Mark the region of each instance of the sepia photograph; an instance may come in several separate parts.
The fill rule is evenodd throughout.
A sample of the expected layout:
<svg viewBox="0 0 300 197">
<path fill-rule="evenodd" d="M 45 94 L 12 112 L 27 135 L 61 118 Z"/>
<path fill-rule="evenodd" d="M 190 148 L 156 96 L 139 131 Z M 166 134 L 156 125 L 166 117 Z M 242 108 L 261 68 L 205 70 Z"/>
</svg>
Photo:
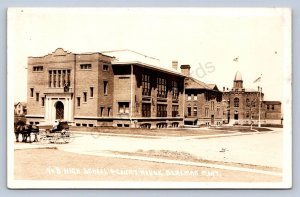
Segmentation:
<svg viewBox="0 0 300 197">
<path fill-rule="evenodd" d="M 155 189 L 260 188 L 292 188 L 292 95 L 291 10 L 287 8 L 25 8 L 9 8 L 7 14 L 7 186 L 12 189 L 51 188 L 99 188 L 128 189 L 151 188 Z"/>
</svg>

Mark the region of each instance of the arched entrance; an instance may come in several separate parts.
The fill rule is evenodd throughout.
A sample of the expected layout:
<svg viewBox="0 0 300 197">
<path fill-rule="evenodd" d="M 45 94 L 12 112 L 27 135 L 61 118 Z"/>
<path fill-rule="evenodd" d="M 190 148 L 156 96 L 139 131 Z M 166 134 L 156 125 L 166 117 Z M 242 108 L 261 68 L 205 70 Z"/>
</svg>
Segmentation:
<svg viewBox="0 0 300 197">
<path fill-rule="evenodd" d="M 61 101 L 57 101 L 59 102 L 56 102 L 55 106 L 56 112 L 56 119 L 64 119 L 64 106 L 62 102 Z"/>
</svg>

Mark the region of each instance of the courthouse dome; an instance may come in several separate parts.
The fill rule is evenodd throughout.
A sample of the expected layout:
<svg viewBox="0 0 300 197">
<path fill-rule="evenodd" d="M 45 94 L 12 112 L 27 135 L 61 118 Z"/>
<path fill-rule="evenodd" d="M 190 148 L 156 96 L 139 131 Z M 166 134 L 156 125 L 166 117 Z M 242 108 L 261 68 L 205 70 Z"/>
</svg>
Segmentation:
<svg viewBox="0 0 300 197">
<path fill-rule="evenodd" d="M 235 75 L 234 81 L 242 81 L 242 76 L 240 72 L 238 70 Z"/>
</svg>

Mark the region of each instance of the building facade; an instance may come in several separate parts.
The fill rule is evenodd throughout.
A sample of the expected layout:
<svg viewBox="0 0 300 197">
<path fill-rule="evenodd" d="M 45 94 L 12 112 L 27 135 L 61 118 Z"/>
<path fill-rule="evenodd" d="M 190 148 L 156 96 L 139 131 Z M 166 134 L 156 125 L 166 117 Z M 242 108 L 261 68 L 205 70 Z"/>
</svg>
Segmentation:
<svg viewBox="0 0 300 197">
<path fill-rule="evenodd" d="M 17 116 L 25 116 L 27 113 L 27 103 L 25 102 L 18 102 L 14 104 L 14 115 Z"/>
<path fill-rule="evenodd" d="M 223 112 L 222 93 L 215 84 L 206 84 L 194 78 L 189 75 L 190 65 L 182 65 L 181 68 L 182 72 L 187 76 L 185 80 L 185 125 L 202 126 L 215 126 L 215 125 L 219 126 L 223 124 Z"/>
<path fill-rule="evenodd" d="M 67 52 L 60 48 L 54 52 L 42 57 L 28 57 L 28 110 L 27 119 L 29 123 L 51 123 L 58 118 L 72 122 L 77 126 L 85 126 L 89 127 L 98 126 L 141 127 L 175 127 L 183 125 L 183 103 L 184 99 L 183 92 L 184 75 L 178 72 L 137 61 L 124 61 L 107 53 L 86 53 L 78 54 Z"/>
<path fill-rule="evenodd" d="M 236 124 L 247 125 L 252 123 L 257 124 L 260 119 L 261 124 L 281 124 L 281 102 L 277 101 L 264 101 L 264 94 L 259 86 L 257 90 L 252 89 L 248 89 L 243 87 L 243 81 L 241 73 L 237 71 L 234 78 L 233 84 L 233 88 L 229 90 L 228 87 L 226 90 L 223 86 L 223 101 L 225 104 L 225 109 L 224 118 L 226 123 L 231 124 Z"/>
</svg>

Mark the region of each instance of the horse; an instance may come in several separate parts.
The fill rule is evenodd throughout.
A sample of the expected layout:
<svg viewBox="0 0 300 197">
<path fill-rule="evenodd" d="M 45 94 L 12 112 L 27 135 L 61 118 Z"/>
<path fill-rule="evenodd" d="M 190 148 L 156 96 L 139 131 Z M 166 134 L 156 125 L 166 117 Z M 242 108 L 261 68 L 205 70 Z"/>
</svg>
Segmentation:
<svg viewBox="0 0 300 197">
<path fill-rule="evenodd" d="M 21 133 L 22 137 L 22 141 L 24 141 L 23 132 L 24 134 L 25 127 L 25 123 L 22 121 L 20 121 L 15 124 L 14 134 L 15 132 L 16 142 L 19 142 L 19 136 Z"/>
<path fill-rule="evenodd" d="M 31 138 L 31 134 L 32 132 L 35 136 L 33 143 L 38 141 L 37 135 L 39 132 L 39 128 L 38 126 L 29 124 L 30 125 L 23 123 L 25 122 L 18 122 L 16 125 L 15 134 L 16 138 L 16 142 L 19 142 L 19 136 L 21 133 L 22 137 L 22 142 L 27 142 L 29 137 L 29 141 L 30 143 L 32 142 Z"/>
</svg>

